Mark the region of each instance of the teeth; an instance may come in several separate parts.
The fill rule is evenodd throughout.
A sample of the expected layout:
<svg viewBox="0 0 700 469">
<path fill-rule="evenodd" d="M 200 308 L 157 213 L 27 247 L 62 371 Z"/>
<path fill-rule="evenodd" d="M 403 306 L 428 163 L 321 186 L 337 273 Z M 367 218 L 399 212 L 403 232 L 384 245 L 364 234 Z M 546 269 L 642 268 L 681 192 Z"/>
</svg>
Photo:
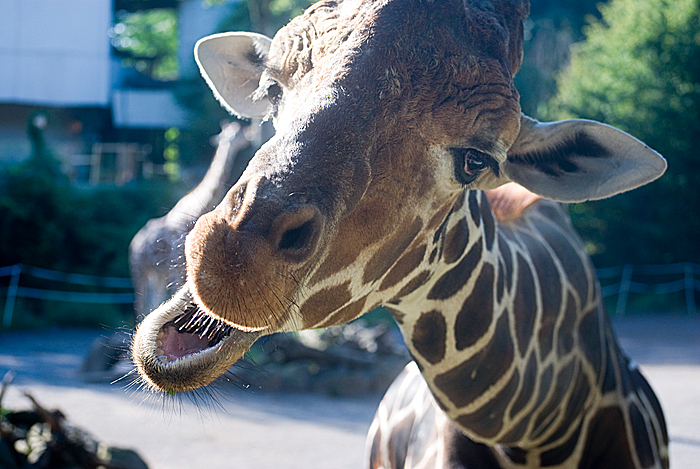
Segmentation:
<svg viewBox="0 0 700 469">
<path fill-rule="evenodd" d="M 156 347 L 154 352 L 157 358 L 163 363 L 170 363 L 172 360 L 167 357 L 164 352 L 162 348 L 162 340 L 164 336 L 164 331 L 160 330 L 157 335 L 155 343 Z"/>
</svg>

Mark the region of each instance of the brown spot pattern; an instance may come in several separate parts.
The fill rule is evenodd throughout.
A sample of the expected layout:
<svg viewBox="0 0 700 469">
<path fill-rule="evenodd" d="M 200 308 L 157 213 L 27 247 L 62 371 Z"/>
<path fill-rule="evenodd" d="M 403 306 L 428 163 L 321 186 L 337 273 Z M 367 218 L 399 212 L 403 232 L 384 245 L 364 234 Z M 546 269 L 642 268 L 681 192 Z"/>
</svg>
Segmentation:
<svg viewBox="0 0 700 469">
<path fill-rule="evenodd" d="M 429 259 L 429 264 L 433 264 L 437 255 L 438 251 L 437 247 L 436 249 L 435 247 L 430 254 Z"/>
<path fill-rule="evenodd" d="M 609 469 L 630 468 L 635 466 L 632 457 L 627 437 L 622 411 L 617 407 L 608 407 L 599 410 L 589 426 L 586 438 L 585 446 L 579 468 L 584 469 Z"/>
<path fill-rule="evenodd" d="M 523 381 L 520 392 L 511 409 L 510 414 L 511 419 L 515 417 L 527 404 L 533 396 L 537 380 L 537 372 L 538 368 L 537 364 L 536 355 L 532 353 L 527 363 L 523 376 Z"/>
<path fill-rule="evenodd" d="M 541 320 L 540 327 L 538 334 L 538 338 L 540 346 L 540 352 L 543 359 L 546 358 L 553 349 L 554 335 L 554 331 L 556 323 L 556 317 L 550 316 L 543 316 Z"/>
<path fill-rule="evenodd" d="M 443 260 L 448 264 L 456 262 L 464 252 L 467 246 L 469 239 L 469 230 L 466 220 L 463 216 L 457 224 L 450 229 L 447 234 L 445 240 L 443 256 Z"/>
<path fill-rule="evenodd" d="M 592 366 L 595 372 L 596 376 L 600 376 L 602 369 L 603 352 L 600 331 L 600 324 L 598 318 L 599 309 L 594 309 L 583 317 L 577 330 L 579 337 L 579 341 L 587 360 Z"/>
<path fill-rule="evenodd" d="M 579 415 L 585 404 L 590 390 L 589 384 L 585 374 L 579 373 L 572 388 L 572 393 L 569 397 L 564 413 L 563 421 L 559 428 L 554 432 L 550 436 L 543 444 L 543 447 L 554 443 L 562 438 L 570 428 L 571 422 Z"/>
<path fill-rule="evenodd" d="M 496 230 L 494 217 L 487 199 L 485 195 L 484 196 L 482 192 L 481 215 L 482 219 L 484 223 L 484 235 L 486 242 L 486 250 L 491 251 L 493 247 L 495 239 L 495 234 Z"/>
<path fill-rule="evenodd" d="M 504 279 L 506 275 L 505 268 L 502 261 L 499 258 L 498 264 L 499 265 L 496 283 L 496 301 L 500 304 L 502 300 L 505 287 L 505 281 Z"/>
<path fill-rule="evenodd" d="M 516 294 L 513 302 L 516 336 L 520 355 L 524 356 L 532 337 L 537 314 L 537 308 L 534 278 L 529 265 L 519 253 L 517 256 L 518 270 L 518 276 Z"/>
<path fill-rule="evenodd" d="M 630 377 L 636 392 L 640 396 L 644 396 L 651 407 L 652 412 L 659 417 L 659 424 L 660 428 L 658 429 L 661 433 L 661 438 L 664 445 L 668 446 L 668 435 L 665 421 L 663 417 L 663 412 L 659 402 L 654 392 L 644 377 L 637 368 L 633 370 L 630 370 Z M 651 438 L 655 438 L 653 434 Z"/>
<path fill-rule="evenodd" d="M 565 462 L 573 453 L 579 440 L 582 427 L 580 423 L 576 430 L 569 439 L 568 439 L 558 447 L 543 452 L 541 456 L 541 463 L 542 467 L 549 467 L 559 465 Z"/>
<path fill-rule="evenodd" d="M 363 283 L 367 284 L 378 280 L 397 260 L 415 238 L 419 232 L 422 226 L 422 220 L 417 216 L 409 226 L 403 226 L 398 229 L 395 235 L 385 241 L 369 261 L 365 267 L 363 278 Z"/>
<path fill-rule="evenodd" d="M 404 279 L 420 265 L 425 255 L 426 249 L 426 244 L 413 249 L 401 257 L 385 277 L 381 283 L 379 290 L 383 291 L 397 284 Z"/>
<path fill-rule="evenodd" d="M 354 251 L 350 246 L 346 246 L 341 240 L 333 243 L 329 246 L 328 255 L 319 268 L 314 274 L 310 280 L 310 284 L 315 284 L 348 267 L 357 259 L 357 251 Z"/>
<path fill-rule="evenodd" d="M 522 237 L 531 255 L 531 258 L 540 283 L 541 300 L 542 308 L 540 322 L 540 330 L 538 336 L 540 344 L 542 357 L 546 357 L 552 349 L 553 335 L 554 328 L 561 308 L 562 296 L 562 286 L 559 272 L 556 267 L 550 254 L 540 240 L 538 240 L 523 233 Z"/>
<path fill-rule="evenodd" d="M 619 365 L 620 373 L 620 385 L 623 395 L 629 395 L 632 390 L 632 385 L 630 377 L 629 368 L 629 358 L 622 354 L 618 345 L 617 350 L 617 354 L 616 354 Z"/>
<path fill-rule="evenodd" d="M 388 306 L 384 306 L 385 309 L 391 314 L 395 321 L 399 324 L 403 324 L 405 316 L 405 313 L 402 312 L 394 308 Z"/>
<path fill-rule="evenodd" d="M 349 288 L 350 280 L 340 285 L 326 288 L 314 294 L 301 304 L 300 308 L 305 328 L 312 327 L 324 321 L 331 313 L 340 308 L 352 299 Z"/>
<path fill-rule="evenodd" d="M 514 370 L 512 377 L 501 391 L 483 406 L 473 413 L 461 416 L 456 419 L 458 423 L 483 437 L 491 438 L 497 435 L 503 427 L 503 417 L 508 406 L 517 390 L 519 382 L 519 374 L 517 370 Z"/>
<path fill-rule="evenodd" d="M 415 325 L 411 336 L 411 340 L 416 351 L 431 364 L 437 364 L 444 358 L 446 343 L 446 331 L 447 327 L 444 317 L 439 311 L 434 310 L 421 315 Z"/>
<path fill-rule="evenodd" d="M 505 268 L 504 275 L 506 283 L 506 288 L 509 292 L 512 288 L 513 262 L 511 250 L 505 237 L 501 230 L 499 232 L 498 239 L 499 247 L 503 260 Z"/>
<path fill-rule="evenodd" d="M 500 442 L 504 444 L 516 444 L 521 440 L 525 433 L 529 424 L 529 420 L 527 416 L 521 419 L 507 434 L 500 438 Z"/>
<path fill-rule="evenodd" d="M 441 300 L 449 298 L 456 294 L 464 285 L 480 261 L 482 256 L 483 244 L 481 239 L 474 244 L 470 250 L 458 264 L 439 278 L 428 294 L 428 299 L 432 299 Z"/>
<path fill-rule="evenodd" d="M 443 224 L 450 213 L 454 213 L 455 210 L 458 210 L 457 205 L 460 205 L 464 202 L 460 202 L 463 198 L 459 196 L 458 202 L 451 206 L 447 204 L 442 207 L 432 216 L 430 220 L 426 226 L 426 230 L 429 232 L 435 230 Z"/>
<path fill-rule="evenodd" d="M 479 204 L 477 197 L 478 197 L 478 192 L 473 190 L 469 192 L 468 200 L 469 204 L 469 210 L 472 218 L 476 226 L 479 227 L 481 223 L 481 216 Z"/>
<path fill-rule="evenodd" d="M 421 272 L 408 282 L 398 293 L 391 301 L 397 304 L 400 302 L 400 299 L 413 292 L 421 286 L 427 281 L 430 276 L 430 271 L 425 270 Z"/>
<path fill-rule="evenodd" d="M 636 404 L 632 402 L 629 407 L 629 414 L 632 428 L 636 430 L 633 434 L 637 454 L 639 458 L 642 467 L 651 467 L 654 463 L 654 454 L 652 445 L 647 430 L 646 432 L 647 423 L 643 415 Z"/>
<path fill-rule="evenodd" d="M 527 461 L 527 452 L 521 448 L 515 447 L 507 447 L 507 446 L 503 448 L 504 452 L 509 459 L 514 463 L 524 465 Z"/>
<path fill-rule="evenodd" d="M 579 254 L 571 244 L 571 241 L 558 229 L 546 223 L 542 223 L 538 227 L 541 233 L 563 266 L 568 279 L 571 284 L 583 302 L 587 301 L 588 297 L 588 281 L 584 264 Z"/>
<path fill-rule="evenodd" d="M 514 359 L 514 352 L 510 335 L 508 315 L 502 314 L 497 323 L 493 336 L 483 349 L 467 360 L 448 371 L 435 377 L 434 385 L 441 390 L 452 402 L 456 407 L 463 407 L 481 395 L 503 376 L 510 367 Z M 495 361 L 493 357 L 501 357 Z"/>
<path fill-rule="evenodd" d="M 606 359 L 605 374 L 601 388 L 602 393 L 606 393 L 612 391 L 616 388 L 617 382 L 613 360 L 613 353 L 615 349 L 614 345 L 608 344 L 606 352 Z"/>
<path fill-rule="evenodd" d="M 345 306 L 332 316 L 332 322 L 323 324 L 326 327 L 333 325 L 338 325 L 347 323 L 360 316 L 364 311 L 367 297 L 364 297 Z"/>
<path fill-rule="evenodd" d="M 559 408 L 562 398 L 570 387 L 576 363 L 574 360 L 559 371 L 557 375 L 555 386 L 556 392 L 550 396 L 550 400 L 542 410 L 538 414 L 534 425 L 533 438 L 538 438 L 548 430 L 552 422 L 556 419 L 559 414 Z"/>
<path fill-rule="evenodd" d="M 572 295 L 570 293 L 567 298 L 567 304 L 562 322 L 558 331 L 557 350 L 558 357 L 562 357 L 568 354 L 572 351 L 574 344 L 574 330 L 577 312 L 576 303 Z"/>
<path fill-rule="evenodd" d="M 550 363 L 545 369 L 540 376 L 540 387 L 535 407 L 539 407 L 544 401 L 551 387 L 554 373 L 553 367 Z"/>
<path fill-rule="evenodd" d="M 464 302 L 456 318 L 454 331 L 457 350 L 463 350 L 477 342 L 488 330 L 493 318 L 493 297 L 494 269 L 491 264 L 484 264 L 478 277 L 470 294 Z"/>
</svg>

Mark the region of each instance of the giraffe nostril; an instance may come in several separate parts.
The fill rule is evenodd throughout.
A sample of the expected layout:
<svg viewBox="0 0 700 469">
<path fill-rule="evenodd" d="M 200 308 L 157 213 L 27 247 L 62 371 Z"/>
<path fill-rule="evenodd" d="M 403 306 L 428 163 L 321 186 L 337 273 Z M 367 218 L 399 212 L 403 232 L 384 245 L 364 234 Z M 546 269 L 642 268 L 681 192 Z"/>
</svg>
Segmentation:
<svg viewBox="0 0 700 469">
<path fill-rule="evenodd" d="M 318 238 L 321 224 L 321 217 L 319 211 L 314 207 L 306 205 L 294 210 L 283 214 L 279 216 L 275 223 L 276 227 L 273 232 L 278 234 L 274 238 L 275 242 L 276 251 L 294 259 L 298 261 L 302 261 L 312 252 Z"/>
<path fill-rule="evenodd" d="M 277 246 L 277 251 L 282 251 L 286 250 L 291 251 L 302 251 L 311 244 L 314 238 L 314 220 L 310 220 L 297 227 L 290 229 L 283 233 Z"/>
</svg>

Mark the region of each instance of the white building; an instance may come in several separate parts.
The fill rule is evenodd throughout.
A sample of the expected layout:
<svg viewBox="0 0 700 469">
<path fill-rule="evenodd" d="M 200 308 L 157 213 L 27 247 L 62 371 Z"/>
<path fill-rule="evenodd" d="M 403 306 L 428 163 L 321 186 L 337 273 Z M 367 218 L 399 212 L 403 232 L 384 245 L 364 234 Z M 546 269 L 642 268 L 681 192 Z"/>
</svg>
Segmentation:
<svg viewBox="0 0 700 469">
<path fill-rule="evenodd" d="M 0 0 L 0 160 L 16 160 L 28 155 L 30 150 L 26 135 L 27 120 L 32 111 L 48 106 L 68 131 L 55 132 L 53 144 L 63 155 L 84 151 L 85 142 L 79 142 L 75 135 L 92 133 L 82 140 L 103 141 L 99 129 L 105 126 L 118 130 L 183 128 L 188 124 L 188 114 L 176 102 L 171 89 L 167 87 L 129 89 L 121 83 L 120 61 L 113 57 L 108 32 L 114 21 L 114 0 Z M 197 38 L 214 32 L 221 21 L 231 10 L 231 4 L 209 7 L 201 0 L 162 0 L 142 3 L 176 6 L 180 11 L 181 50 L 179 54 L 182 73 L 195 73 L 192 49 Z M 51 138 L 51 129 L 46 130 L 47 139 Z"/>
<path fill-rule="evenodd" d="M 110 102 L 110 70 L 111 62 L 109 41 L 106 35 L 112 20 L 112 0 L 0 0 L 0 64 L 0 102 L 54 106 L 84 106 L 107 107 Z"/>
</svg>

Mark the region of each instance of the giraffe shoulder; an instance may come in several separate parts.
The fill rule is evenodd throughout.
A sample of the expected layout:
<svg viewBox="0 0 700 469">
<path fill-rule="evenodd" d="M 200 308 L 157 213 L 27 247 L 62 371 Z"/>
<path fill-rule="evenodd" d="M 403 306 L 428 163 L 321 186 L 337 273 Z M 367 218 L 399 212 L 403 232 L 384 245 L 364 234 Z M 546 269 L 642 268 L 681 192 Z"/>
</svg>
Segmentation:
<svg viewBox="0 0 700 469">
<path fill-rule="evenodd" d="M 511 182 L 490 190 L 485 191 L 488 200 L 495 217 L 500 222 L 507 222 L 512 221 L 520 217 L 524 210 L 540 199 L 541 197 L 518 184 Z"/>
</svg>

